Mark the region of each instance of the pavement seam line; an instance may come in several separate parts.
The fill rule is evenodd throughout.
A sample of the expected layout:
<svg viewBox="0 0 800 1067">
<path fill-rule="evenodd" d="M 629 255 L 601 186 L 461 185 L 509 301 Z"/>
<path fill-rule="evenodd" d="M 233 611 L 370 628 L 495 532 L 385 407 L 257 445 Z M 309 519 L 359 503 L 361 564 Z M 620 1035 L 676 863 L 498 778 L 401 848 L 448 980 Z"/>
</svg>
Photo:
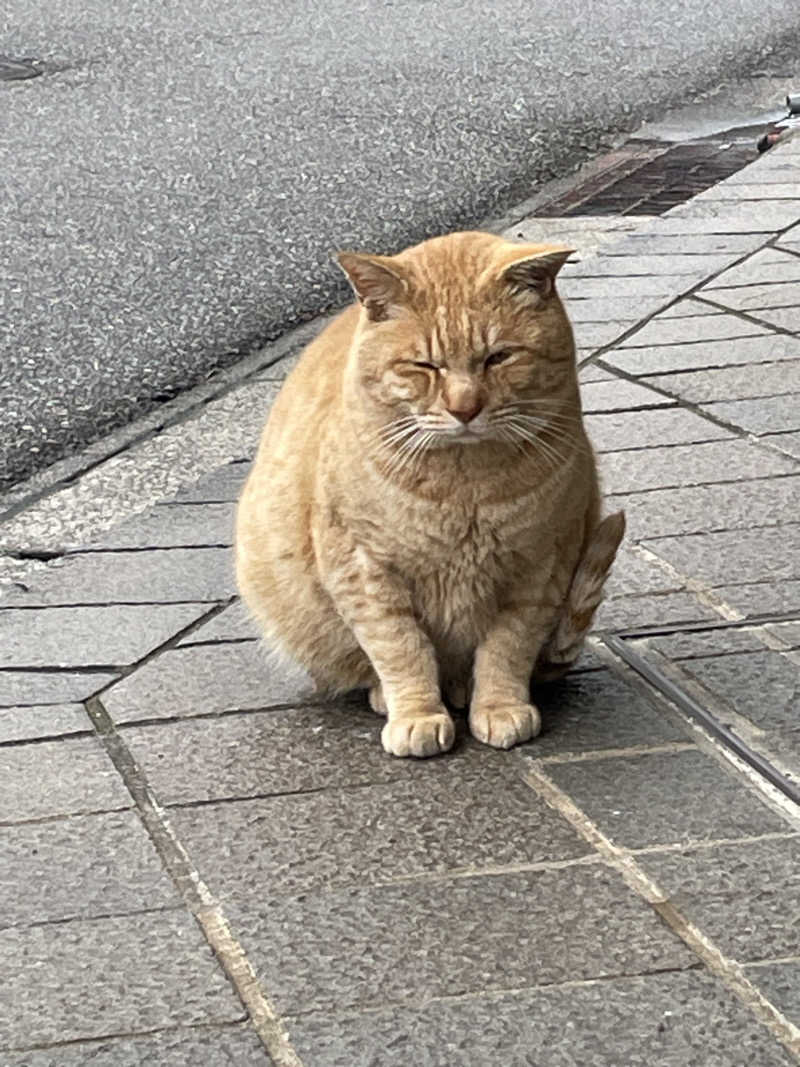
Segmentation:
<svg viewBox="0 0 800 1067">
<path fill-rule="evenodd" d="M 669 578 L 678 581 L 704 605 L 729 622 L 740 622 L 747 618 L 744 614 L 730 605 L 715 593 L 713 589 L 701 581 L 683 573 L 640 542 L 632 546 L 633 553 L 645 562 L 651 563 L 659 569 Z"/>
<path fill-rule="evenodd" d="M 305 1067 L 292 1046 L 277 1011 L 266 995 L 242 946 L 233 933 L 221 906 L 192 863 L 190 857 L 177 837 L 146 779 L 101 701 L 95 696 L 85 702 L 86 710 L 94 725 L 99 740 L 133 799 L 135 808 L 158 854 L 190 913 L 194 917 L 221 967 L 246 1010 L 253 1026 L 275 1067 Z"/>
<path fill-rule="evenodd" d="M 523 775 L 523 779 L 549 807 L 562 817 L 601 854 L 607 864 L 618 872 L 630 889 L 655 911 L 660 918 L 685 945 L 700 959 L 773 1035 L 800 1064 L 800 1028 L 790 1021 L 745 975 L 742 966 L 726 956 L 710 937 L 686 917 L 671 901 L 668 894 L 639 866 L 629 851 L 614 844 L 585 813 L 540 767 L 533 763 Z"/>
</svg>

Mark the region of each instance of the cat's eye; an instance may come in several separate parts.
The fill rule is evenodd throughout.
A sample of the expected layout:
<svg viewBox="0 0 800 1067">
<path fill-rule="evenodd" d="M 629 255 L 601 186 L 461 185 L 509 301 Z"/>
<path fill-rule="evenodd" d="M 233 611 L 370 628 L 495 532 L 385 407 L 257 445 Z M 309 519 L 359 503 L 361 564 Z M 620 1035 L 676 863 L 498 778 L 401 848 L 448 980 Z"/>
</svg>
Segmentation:
<svg viewBox="0 0 800 1067">
<path fill-rule="evenodd" d="M 508 360 L 514 354 L 512 350 L 505 349 L 491 353 L 485 360 L 485 366 L 487 368 L 499 365 Z"/>
</svg>

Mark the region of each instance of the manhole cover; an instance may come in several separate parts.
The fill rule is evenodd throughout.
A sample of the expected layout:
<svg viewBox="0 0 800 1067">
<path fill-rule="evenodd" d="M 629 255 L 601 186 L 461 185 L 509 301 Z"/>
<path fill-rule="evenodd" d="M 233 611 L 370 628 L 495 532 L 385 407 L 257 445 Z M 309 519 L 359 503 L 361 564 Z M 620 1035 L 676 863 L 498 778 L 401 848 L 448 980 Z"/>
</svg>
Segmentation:
<svg viewBox="0 0 800 1067">
<path fill-rule="evenodd" d="M 42 69 L 36 66 L 36 60 L 29 58 L 13 58 L 0 55 L 0 80 L 12 81 L 23 80 L 38 77 L 43 73 Z"/>
<path fill-rule="evenodd" d="M 541 216 L 660 215 L 726 178 L 757 158 L 754 136 L 749 134 L 735 140 L 714 138 L 676 144 L 648 141 L 631 141 L 608 157 L 608 166 L 562 196 L 540 207 L 536 213 Z"/>
</svg>

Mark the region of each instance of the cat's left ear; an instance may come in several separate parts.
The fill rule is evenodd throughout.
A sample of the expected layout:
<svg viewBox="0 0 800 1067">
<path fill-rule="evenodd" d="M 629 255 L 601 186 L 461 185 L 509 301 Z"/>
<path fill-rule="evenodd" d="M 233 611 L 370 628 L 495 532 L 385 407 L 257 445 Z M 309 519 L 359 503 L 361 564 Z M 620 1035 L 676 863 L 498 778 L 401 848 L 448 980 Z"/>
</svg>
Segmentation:
<svg viewBox="0 0 800 1067">
<path fill-rule="evenodd" d="M 364 306 L 370 321 L 381 321 L 389 317 L 390 308 L 401 304 L 406 294 L 407 284 L 391 257 L 347 252 L 340 252 L 337 257 L 338 263 L 348 278 L 360 303 Z"/>
<path fill-rule="evenodd" d="M 549 248 L 538 252 L 521 257 L 505 267 L 502 273 L 503 278 L 519 289 L 531 290 L 544 299 L 553 292 L 556 276 L 574 250 L 566 248 Z"/>
</svg>

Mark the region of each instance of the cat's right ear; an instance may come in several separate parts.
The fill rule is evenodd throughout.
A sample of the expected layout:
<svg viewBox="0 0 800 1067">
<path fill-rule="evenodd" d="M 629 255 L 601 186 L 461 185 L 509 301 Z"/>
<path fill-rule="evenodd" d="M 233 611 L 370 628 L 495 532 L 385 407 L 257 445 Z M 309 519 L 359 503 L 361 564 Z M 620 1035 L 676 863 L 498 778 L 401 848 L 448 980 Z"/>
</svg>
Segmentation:
<svg viewBox="0 0 800 1067">
<path fill-rule="evenodd" d="M 408 284 L 399 273 L 395 264 L 389 257 L 346 252 L 340 252 L 337 257 L 338 263 L 348 278 L 358 299 L 365 309 L 370 321 L 381 321 L 388 318 L 392 307 L 398 306 L 403 302 Z"/>
</svg>

